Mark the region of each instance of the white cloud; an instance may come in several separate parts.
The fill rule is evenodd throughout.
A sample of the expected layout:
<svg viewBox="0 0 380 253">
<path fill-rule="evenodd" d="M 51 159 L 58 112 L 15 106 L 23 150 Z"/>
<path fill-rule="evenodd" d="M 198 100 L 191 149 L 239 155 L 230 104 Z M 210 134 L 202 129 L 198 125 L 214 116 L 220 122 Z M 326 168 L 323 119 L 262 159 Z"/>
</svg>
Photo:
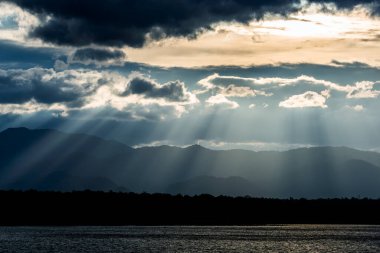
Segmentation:
<svg viewBox="0 0 380 253">
<path fill-rule="evenodd" d="M 210 97 L 206 100 L 206 104 L 209 106 L 224 106 L 229 109 L 235 109 L 239 107 L 239 104 L 236 102 L 232 101 L 228 99 L 224 96 L 220 94 Z"/>
<path fill-rule="evenodd" d="M 5 2 L 0 2 L 0 40 L 6 40 L 13 41 L 21 43 L 25 43 L 32 44 L 37 42 L 32 40 L 28 38 L 29 31 L 38 25 L 39 21 L 37 17 L 28 12 L 23 10 L 19 7 L 13 4 Z M 11 19 L 15 25 L 10 27 L 6 26 L 3 21 Z"/>
<path fill-rule="evenodd" d="M 197 143 L 200 145 L 210 149 L 219 150 L 225 150 L 238 149 L 256 151 L 283 151 L 300 148 L 308 148 L 313 147 L 313 145 L 303 144 L 282 143 L 272 142 L 251 141 L 243 142 L 233 142 L 213 140 L 199 140 Z"/>
<path fill-rule="evenodd" d="M 286 86 L 294 86 L 298 84 L 306 84 L 323 86 L 330 89 L 345 92 L 350 92 L 353 88 L 350 86 L 343 86 L 329 81 L 317 79 L 313 77 L 305 75 L 302 75 L 295 78 L 289 78 L 273 77 L 265 78 L 261 77 L 257 78 L 250 78 L 235 76 L 222 76 L 216 73 L 198 81 L 198 84 L 207 89 L 211 89 L 217 87 L 226 86 L 220 83 L 228 82 L 232 85 L 239 86 L 251 86 L 257 88 L 267 88 L 267 86 L 281 87 Z"/>
<path fill-rule="evenodd" d="M 351 85 L 345 85 L 332 82 L 327 80 L 317 79 L 311 76 L 303 75 L 293 78 L 270 77 L 266 78 L 261 77 L 257 78 L 251 78 L 235 76 L 224 76 L 216 73 L 198 81 L 198 84 L 205 89 L 196 92 L 199 94 L 210 92 L 221 94 L 227 97 L 245 97 L 261 95 L 262 96 L 271 96 L 277 92 L 279 88 L 285 87 L 308 86 L 316 88 L 325 88 L 321 91 L 321 95 L 326 98 L 330 97 L 332 91 L 336 91 L 345 94 L 348 99 L 366 98 L 367 99 L 379 97 L 380 90 L 374 90 L 374 85 L 380 82 L 363 81 L 355 83 Z"/>
<path fill-rule="evenodd" d="M 133 148 L 153 147 L 164 146 L 162 145 L 175 147 L 186 148 L 192 145 L 196 144 L 212 150 L 231 150 L 238 149 L 242 150 L 259 151 L 284 151 L 293 149 L 304 148 L 310 148 L 315 146 L 308 144 L 286 143 L 273 142 L 253 141 L 240 142 L 213 140 L 205 140 L 201 139 L 196 141 L 193 143 L 178 143 L 174 141 L 168 140 L 160 140 L 134 145 Z"/>
<path fill-rule="evenodd" d="M 65 70 L 68 68 L 69 64 L 68 64 L 61 60 L 56 60 L 54 64 L 54 69 L 58 71 Z"/>
<path fill-rule="evenodd" d="M 312 91 L 309 91 L 299 95 L 295 95 L 290 97 L 286 100 L 279 103 L 280 108 L 281 107 L 288 108 L 295 108 L 314 107 L 327 108 L 326 101 L 326 97 L 322 95 Z"/>
<path fill-rule="evenodd" d="M 152 147 L 167 146 L 176 147 L 185 148 L 191 145 L 189 144 L 185 145 L 181 144 L 182 145 L 177 144 L 173 141 L 167 140 L 157 140 L 159 141 L 155 141 L 147 143 L 142 143 L 132 146 L 133 148 L 137 148 Z"/>
<path fill-rule="evenodd" d="M 364 110 L 365 109 L 363 105 L 357 105 L 351 106 L 347 105 L 346 107 L 345 105 L 345 108 L 358 112 L 360 112 Z"/>
<path fill-rule="evenodd" d="M 55 116 L 62 116 L 64 117 L 68 115 L 68 109 L 65 105 L 57 103 L 51 104 L 50 105 L 39 103 L 34 100 L 25 103 L 17 104 L 0 104 L 0 115 L 3 114 L 8 114 L 21 115 L 32 114 L 37 113 L 43 111 L 49 111 Z"/>
<path fill-rule="evenodd" d="M 170 112 L 176 117 L 180 117 L 200 101 L 197 98 L 193 93 L 189 92 L 183 83 L 178 81 L 161 84 L 147 77 L 140 73 L 135 72 L 126 77 L 113 73 L 112 74 L 107 72 L 107 77 L 103 78 L 103 82 L 106 82 L 107 85 L 103 85 L 98 89 L 94 95 L 88 98 L 88 102 L 85 106 L 86 109 L 97 108 L 109 106 L 120 111 L 128 111 L 133 114 L 135 119 L 140 117 L 134 113 L 137 112 L 143 112 L 143 114 L 150 114 L 153 108 L 158 113 L 157 107 L 167 108 L 163 111 Z M 130 89 L 133 81 L 138 79 L 143 81 L 142 85 L 149 84 L 149 86 L 143 87 L 141 91 L 135 92 Z M 136 107 L 141 107 L 138 111 Z M 176 88 L 172 88 L 174 84 Z"/>
<path fill-rule="evenodd" d="M 379 90 L 373 90 L 373 89 L 375 82 L 365 81 L 361 81 L 363 82 L 357 82 L 347 95 L 347 98 L 359 99 L 364 98 L 375 98 L 379 96 L 380 92 Z"/>
<path fill-rule="evenodd" d="M 214 83 L 215 80 L 220 79 L 225 79 L 241 81 L 252 81 L 252 82 L 257 79 L 253 78 L 247 78 L 235 76 L 222 76 L 217 73 L 215 73 L 205 78 L 198 81 L 198 84 L 204 87 L 204 88 L 211 89 L 216 87 L 216 85 Z"/>
<path fill-rule="evenodd" d="M 229 85 L 224 89 L 221 90 L 221 94 L 225 96 L 226 97 L 251 97 L 256 96 L 256 92 L 250 88 L 248 87 L 241 87 L 237 86 L 230 84 L 232 85 Z"/>
</svg>

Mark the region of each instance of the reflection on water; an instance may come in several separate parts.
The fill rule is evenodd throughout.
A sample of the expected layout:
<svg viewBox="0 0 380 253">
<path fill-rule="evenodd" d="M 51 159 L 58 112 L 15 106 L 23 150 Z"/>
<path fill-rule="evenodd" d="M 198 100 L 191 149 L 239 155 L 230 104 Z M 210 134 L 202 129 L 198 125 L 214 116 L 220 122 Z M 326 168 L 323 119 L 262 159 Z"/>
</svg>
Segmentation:
<svg viewBox="0 0 380 253">
<path fill-rule="evenodd" d="M 0 228 L 0 252 L 89 252 L 93 253 L 102 252 L 219 252 L 344 252 L 380 252 L 380 226 L 355 226 L 313 225 L 283 225 L 285 226 L 231 227 L 196 227 L 192 226 L 154 227 L 58 227 L 6 227 Z"/>
</svg>

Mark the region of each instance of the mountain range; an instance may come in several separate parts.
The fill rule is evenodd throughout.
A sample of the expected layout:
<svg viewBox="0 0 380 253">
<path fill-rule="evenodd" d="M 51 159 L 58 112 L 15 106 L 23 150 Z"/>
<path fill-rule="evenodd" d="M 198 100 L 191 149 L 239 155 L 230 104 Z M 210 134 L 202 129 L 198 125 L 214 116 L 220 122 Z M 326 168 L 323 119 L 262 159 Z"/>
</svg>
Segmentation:
<svg viewBox="0 0 380 253">
<path fill-rule="evenodd" d="M 29 189 L 67 191 L 90 189 L 104 191 L 162 192 L 164 193 L 193 195 L 205 193 L 215 195 L 245 196 L 283 198 L 316 198 L 359 197 L 380 198 L 380 154 L 375 152 L 361 151 L 344 147 L 323 147 L 303 148 L 280 152 L 268 151 L 227 150 L 223 151 L 210 150 L 198 145 L 191 146 L 184 148 L 168 146 L 133 148 L 121 143 L 83 134 L 69 134 L 55 130 L 45 129 L 9 128 L 0 133 L 0 189 L 25 190 Z"/>
</svg>

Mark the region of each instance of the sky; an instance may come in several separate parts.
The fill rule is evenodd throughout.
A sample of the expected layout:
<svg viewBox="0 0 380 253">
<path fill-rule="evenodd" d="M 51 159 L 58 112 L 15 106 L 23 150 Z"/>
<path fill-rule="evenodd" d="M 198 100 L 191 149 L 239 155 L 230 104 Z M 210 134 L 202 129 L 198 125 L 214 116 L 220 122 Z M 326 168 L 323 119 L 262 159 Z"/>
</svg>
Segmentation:
<svg viewBox="0 0 380 253">
<path fill-rule="evenodd" d="M 0 0 L 0 131 L 10 127 L 53 128 L 65 131 L 91 134 L 125 143 L 133 147 L 165 145 L 185 146 L 196 144 L 215 149 L 284 150 L 302 147 L 325 146 L 346 146 L 359 149 L 380 151 L 380 116 L 380 2 L 376 0 L 343 1 L 267 0 L 110 0 Z"/>
</svg>

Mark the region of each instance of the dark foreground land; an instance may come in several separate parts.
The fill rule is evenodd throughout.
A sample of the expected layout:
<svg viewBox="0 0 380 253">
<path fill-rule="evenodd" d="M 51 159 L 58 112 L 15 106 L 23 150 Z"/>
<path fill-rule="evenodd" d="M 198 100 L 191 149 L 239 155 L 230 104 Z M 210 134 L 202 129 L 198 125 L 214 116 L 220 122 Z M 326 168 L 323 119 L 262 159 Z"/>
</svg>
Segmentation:
<svg viewBox="0 0 380 253">
<path fill-rule="evenodd" d="M 318 200 L 290 199 L 286 200 L 272 199 L 264 199 L 244 197 L 215 197 L 208 195 L 203 195 L 192 197 L 179 195 L 175 196 L 163 194 L 143 194 L 106 192 L 94 192 L 88 191 L 65 193 L 56 192 L 18 191 L 0 191 L 0 225 L 6 226 L 13 225 L 31 226 L 36 225 L 63 225 L 67 226 L 76 225 L 248 225 L 271 224 L 380 224 L 380 200 L 360 199 L 322 199 Z"/>
</svg>

